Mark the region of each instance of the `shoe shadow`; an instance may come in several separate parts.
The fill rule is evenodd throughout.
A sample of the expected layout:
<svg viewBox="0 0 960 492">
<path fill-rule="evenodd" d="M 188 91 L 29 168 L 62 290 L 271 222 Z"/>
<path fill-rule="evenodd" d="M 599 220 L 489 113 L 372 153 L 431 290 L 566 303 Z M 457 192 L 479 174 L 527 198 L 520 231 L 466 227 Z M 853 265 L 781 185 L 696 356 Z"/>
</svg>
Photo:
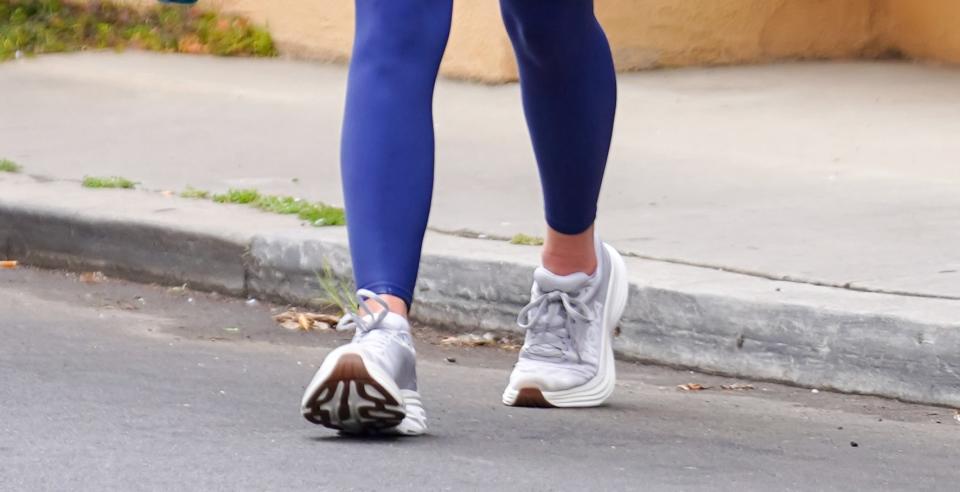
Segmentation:
<svg viewBox="0 0 960 492">
<path fill-rule="evenodd" d="M 390 444 L 403 441 L 426 441 L 435 439 L 435 437 L 429 434 L 413 436 L 382 434 L 355 434 L 338 433 L 334 434 L 330 434 L 306 437 L 307 440 L 317 443 L 330 443 L 335 442 L 339 443 L 362 444 L 371 444 L 386 443 Z"/>
<path fill-rule="evenodd" d="M 592 412 L 618 412 L 640 410 L 645 407 L 632 403 L 628 403 L 620 401 L 612 402 L 608 401 L 596 406 L 588 407 L 565 407 L 543 406 L 517 406 L 511 407 L 512 411 L 527 412 L 544 412 L 550 414 L 563 414 L 567 413 L 576 414 L 582 414 Z"/>
</svg>

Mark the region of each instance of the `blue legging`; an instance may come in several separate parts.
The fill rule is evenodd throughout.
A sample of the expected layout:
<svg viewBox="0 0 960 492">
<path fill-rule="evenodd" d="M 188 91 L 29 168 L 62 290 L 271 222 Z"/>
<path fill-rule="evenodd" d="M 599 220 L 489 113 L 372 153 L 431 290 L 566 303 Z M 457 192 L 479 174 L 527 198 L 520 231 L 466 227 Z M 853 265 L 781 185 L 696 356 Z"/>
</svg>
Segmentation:
<svg viewBox="0 0 960 492">
<path fill-rule="evenodd" d="M 453 0 L 356 0 L 356 35 L 350 67 L 341 151 L 342 174 L 351 252 L 357 287 L 400 297 L 411 304 L 432 196 L 434 164 L 432 101 L 436 78 L 450 29 Z M 518 61 L 523 104 L 539 169 L 548 226 L 561 233 L 577 235 L 593 224 L 612 132 L 616 99 L 616 85 L 612 56 L 605 36 L 593 13 L 593 0 L 500 0 L 503 18 Z"/>
</svg>

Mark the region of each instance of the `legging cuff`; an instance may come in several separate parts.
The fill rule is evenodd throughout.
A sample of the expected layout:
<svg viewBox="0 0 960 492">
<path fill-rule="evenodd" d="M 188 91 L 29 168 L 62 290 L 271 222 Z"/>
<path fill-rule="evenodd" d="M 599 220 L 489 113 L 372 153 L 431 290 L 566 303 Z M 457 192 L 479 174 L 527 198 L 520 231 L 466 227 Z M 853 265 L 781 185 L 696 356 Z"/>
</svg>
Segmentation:
<svg viewBox="0 0 960 492">
<path fill-rule="evenodd" d="M 357 288 L 369 290 L 377 294 L 382 295 L 386 294 L 398 297 L 404 301 L 409 309 L 413 301 L 413 294 L 410 290 L 389 282 L 375 282 L 362 285 Z"/>
<path fill-rule="evenodd" d="M 587 230 L 594 224 L 596 215 L 591 215 L 589 220 L 580 220 L 579 222 L 569 221 L 560 221 L 553 217 L 547 217 L 547 223 L 550 228 L 562 234 L 571 235 L 581 234 Z"/>
</svg>

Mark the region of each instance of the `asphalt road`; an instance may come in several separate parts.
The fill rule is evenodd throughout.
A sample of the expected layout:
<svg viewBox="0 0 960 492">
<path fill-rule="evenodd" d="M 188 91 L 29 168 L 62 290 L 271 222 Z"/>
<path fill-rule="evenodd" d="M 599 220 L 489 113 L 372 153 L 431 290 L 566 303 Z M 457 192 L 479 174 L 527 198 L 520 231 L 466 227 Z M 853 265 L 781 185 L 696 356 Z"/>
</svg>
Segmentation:
<svg viewBox="0 0 960 492">
<path fill-rule="evenodd" d="M 619 364 L 620 384 L 608 407 L 586 410 L 515 409 L 502 406 L 498 399 L 515 353 L 493 348 L 452 348 L 438 344 L 438 333 L 422 327 L 419 346 L 422 390 L 431 424 L 429 437 L 374 439 L 345 438 L 305 422 L 298 414 L 300 393 L 328 348 L 348 340 L 349 334 L 289 332 L 277 326 L 269 317 L 281 307 L 111 280 L 86 284 L 73 274 L 22 269 L 0 271 L 0 490 L 838 490 L 957 490 L 960 428 L 952 410 L 754 382 L 754 390 L 726 391 L 717 386 L 741 381 L 624 362 Z M 715 387 L 694 393 L 677 389 L 684 382 Z"/>
</svg>

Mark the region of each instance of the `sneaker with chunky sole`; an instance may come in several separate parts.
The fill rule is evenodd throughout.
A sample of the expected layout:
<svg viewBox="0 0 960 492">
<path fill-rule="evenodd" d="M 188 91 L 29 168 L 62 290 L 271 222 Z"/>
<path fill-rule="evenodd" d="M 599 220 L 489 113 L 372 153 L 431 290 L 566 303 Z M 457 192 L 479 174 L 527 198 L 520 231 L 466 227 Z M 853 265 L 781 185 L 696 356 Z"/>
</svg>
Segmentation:
<svg viewBox="0 0 960 492">
<path fill-rule="evenodd" d="M 408 322 L 404 317 L 388 311 L 386 302 L 372 291 L 360 290 L 358 296 L 361 308 L 368 314 L 347 313 L 338 325 L 337 330 L 356 329 L 352 342 L 333 350 L 324 360 L 304 394 L 301 405 L 301 413 L 310 422 L 351 434 L 385 433 L 389 434 L 418 435 L 426 432 L 426 418 L 417 387 L 415 352 Z M 374 315 L 364 304 L 366 299 L 373 299 L 385 308 Z"/>
<path fill-rule="evenodd" d="M 593 275 L 582 273 L 559 276 L 542 267 L 535 269 L 531 302 L 522 309 L 518 317 L 518 324 L 526 330 L 525 341 L 503 396 L 503 403 L 512 406 L 541 407 L 589 407 L 602 405 L 614 391 L 616 377 L 611 337 L 625 309 L 628 295 L 628 283 L 624 261 L 615 249 L 597 239 L 597 268 Z"/>
</svg>

